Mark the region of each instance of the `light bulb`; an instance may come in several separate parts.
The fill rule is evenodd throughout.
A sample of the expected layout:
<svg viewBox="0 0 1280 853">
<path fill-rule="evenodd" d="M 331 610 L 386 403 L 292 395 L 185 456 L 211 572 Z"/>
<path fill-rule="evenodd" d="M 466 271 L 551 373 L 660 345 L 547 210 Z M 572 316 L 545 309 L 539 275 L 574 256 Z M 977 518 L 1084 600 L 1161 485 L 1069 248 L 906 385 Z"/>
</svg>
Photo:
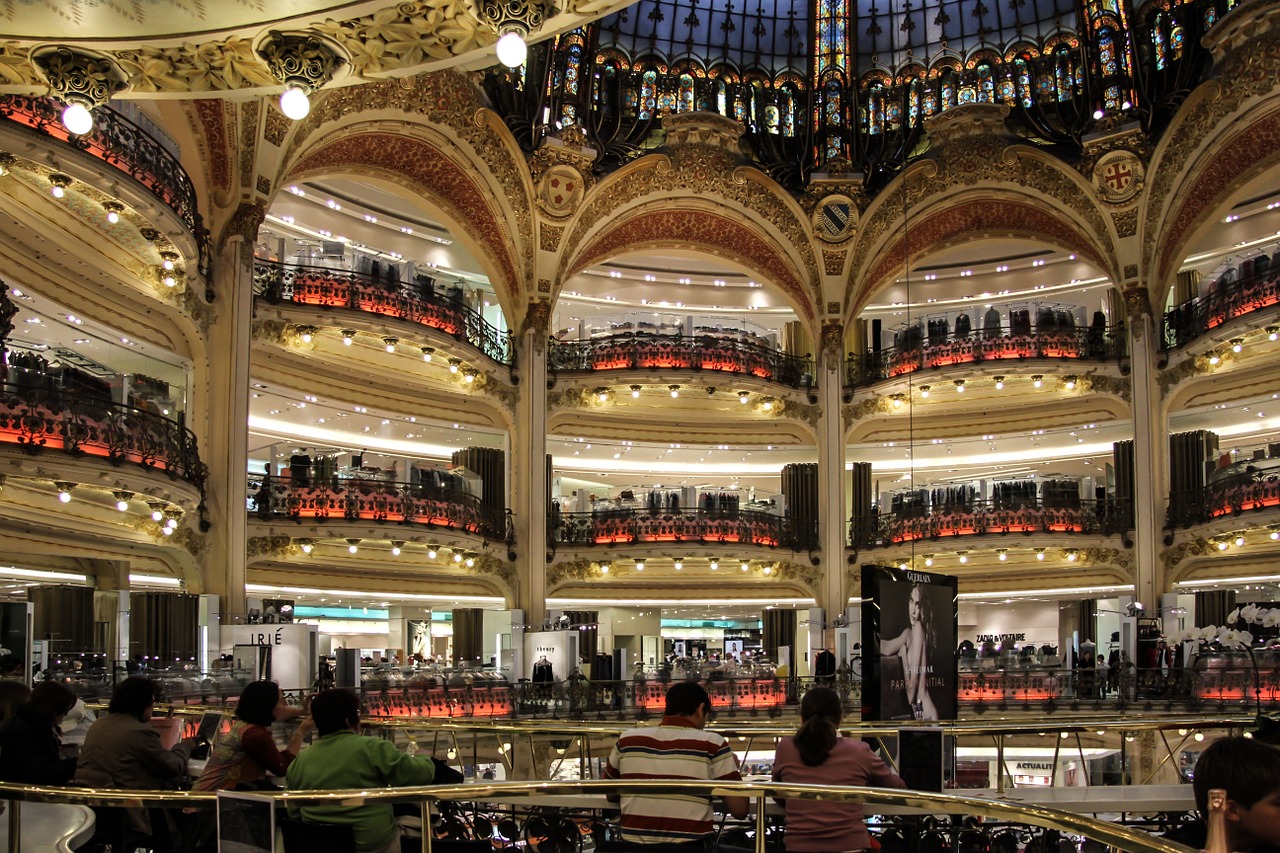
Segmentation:
<svg viewBox="0 0 1280 853">
<path fill-rule="evenodd" d="M 51 193 L 53 197 L 60 199 L 65 196 L 65 189 L 63 186 L 55 184 L 51 189 Z"/>
<path fill-rule="evenodd" d="M 747 404 L 749 401 L 749 396 L 748 392 L 739 392 L 739 402 L 742 404 Z"/>
<path fill-rule="evenodd" d="M 289 118 L 296 121 L 304 118 L 309 114 L 310 108 L 309 98 L 304 90 L 294 87 L 290 87 L 280 96 L 280 107 L 283 113 Z"/>
<path fill-rule="evenodd" d="M 80 103 L 72 103 L 65 108 L 62 114 L 62 121 L 67 130 L 72 134 L 81 135 L 89 133 L 93 129 L 94 123 L 93 117 L 89 109 Z"/>
<path fill-rule="evenodd" d="M 968 559 L 967 555 L 962 553 L 958 557 L 958 561 L 962 564 L 967 563 Z"/>
<path fill-rule="evenodd" d="M 158 509 L 152 511 L 151 516 L 152 520 L 158 522 L 162 521 L 164 517 L 163 512 Z"/>
<path fill-rule="evenodd" d="M 175 262 L 173 258 L 169 257 L 165 257 L 162 262 L 163 269 L 167 271 L 171 271 L 175 269 Z"/>
<path fill-rule="evenodd" d="M 162 528 L 162 534 L 166 536 L 170 536 L 174 533 L 174 528 L 168 527 L 167 526 Z"/>
<path fill-rule="evenodd" d="M 358 546 L 354 544 L 349 544 L 348 549 L 350 554 L 356 554 L 358 551 Z"/>
<path fill-rule="evenodd" d="M 170 518 L 165 521 L 165 526 L 171 528 L 175 528 L 178 526 L 178 522 L 176 518 Z"/>
<path fill-rule="evenodd" d="M 398 546 L 392 546 L 391 551 L 392 555 L 397 556 L 401 555 L 401 548 Z"/>
<path fill-rule="evenodd" d="M 719 562 L 715 559 L 710 560 L 710 566 L 711 570 L 718 570 Z"/>
<path fill-rule="evenodd" d="M 997 377 L 995 381 L 995 388 L 998 390 L 1003 390 L 1004 386 L 1004 382 L 1003 377 Z"/>
<path fill-rule="evenodd" d="M 1096 120 L 1100 120 L 1104 117 L 1105 113 L 1101 108 L 1094 110 L 1093 117 Z"/>
<path fill-rule="evenodd" d="M 470 568 L 474 567 L 475 563 L 475 559 L 472 557 L 467 557 L 465 560 L 466 567 Z"/>
<path fill-rule="evenodd" d="M 496 56 L 502 64 L 510 68 L 517 68 L 523 65 L 527 57 L 527 45 L 519 32 L 508 32 L 499 39 L 496 45 Z"/>
<path fill-rule="evenodd" d="M 643 571 L 645 567 L 645 564 L 643 560 L 639 560 L 635 562 L 635 567 L 637 571 Z"/>
<path fill-rule="evenodd" d="M 124 512 L 128 510 L 129 504 L 127 500 L 121 499 L 116 501 L 116 506 L 119 511 Z"/>
<path fill-rule="evenodd" d="M 108 222 L 112 224 L 118 224 L 120 217 L 118 212 L 114 210 L 109 210 L 106 217 Z"/>
<path fill-rule="evenodd" d="M 1001 550 L 998 554 L 999 561 L 1007 561 L 1007 553 Z"/>
<path fill-rule="evenodd" d="M 429 559 L 435 559 L 437 555 L 437 549 L 433 546 L 429 546 L 427 551 L 427 555 Z"/>
<path fill-rule="evenodd" d="M 674 563 L 674 568 L 677 570 L 683 570 L 683 560 L 677 559 Z"/>
<path fill-rule="evenodd" d="M 312 341 L 313 337 L 312 333 L 308 332 L 304 332 L 301 336 L 301 340 L 305 343 L 309 343 Z"/>
<path fill-rule="evenodd" d="M 163 278 L 163 284 L 167 287 L 171 288 L 176 286 L 176 281 L 175 277 L 171 274 L 166 274 Z"/>
<path fill-rule="evenodd" d="M 311 554 L 314 546 L 310 543 L 303 543 L 301 547 L 304 554 Z"/>
<path fill-rule="evenodd" d="M 68 491 L 59 491 L 59 501 L 63 503 L 69 503 L 71 500 L 71 493 Z"/>
</svg>

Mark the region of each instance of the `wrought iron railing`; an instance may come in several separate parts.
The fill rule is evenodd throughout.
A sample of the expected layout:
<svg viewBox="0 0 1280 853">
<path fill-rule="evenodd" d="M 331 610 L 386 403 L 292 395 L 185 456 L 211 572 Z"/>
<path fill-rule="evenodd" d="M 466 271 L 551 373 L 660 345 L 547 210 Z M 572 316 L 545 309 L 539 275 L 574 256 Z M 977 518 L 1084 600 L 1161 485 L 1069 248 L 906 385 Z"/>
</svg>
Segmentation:
<svg viewBox="0 0 1280 853">
<path fill-rule="evenodd" d="M 552 513 L 549 517 L 551 540 L 558 545 L 581 546 L 629 543 L 694 543 L 747 545 L 806 550 L 817 548 L 817 525 L 769 513 L 750 510 L 704 510 L 656 511 L 624 509 L 582 513 Z"/>
<path fill-rule="evenodd" d="M 1166 522 L 1167 527 L 1186 527 L 1226 516 L 1237 516 L 1246 511 L 1280 507 L 1280 479 L 1275 475 L 1260 476 L 1247 472 L 1242 472 L 1207 486 L 1201 490 L 1171 493 Z"/>
<path fill-rule="evenodd" d="M 553 373 L 588 372 L 651 369 L 714 371 L 753 377 L 792 388 L 807 387 L 814 384 L 813 359 L 809 356 L 797 356 L 756 343 L 714 335 L 673 335 L 624 333 L 577 341 L 560 341 L 553 338 L 549 349 L 548 368 Z"/>
<path fill-rule="evenodd" d="M 1125 502 L 1114 500 L 1081 500 L 1070 505 L 1054 505 L 1037 498 L 1016 503 L 987 500 L 975 500 L 963 504 L 933 507 L 912 507 L 896 512 L 853 517 L 850 521 L 850 546 L 861 549 L 895 545 L 916 540 L 937 540 L 987 534 L 1026 533 L 1082 534 L 1109 535 L 1124 532 L 1128 527 Z"/>
<path fill-rule="evenodd" d="M 478 498 L 460 491 L 416 484 L 334 478 L 323 482 L 300 483 L 284 479 L 266 478 L 260 475 L 249 477 L 250 512 L 265 521 L 280 519 L 334 523 L 346 521 L 363 521 L 446 528 L 460 530 L 495 541 L 514 542 L 514 525 L 509 511 L 486 506 Z"/>
<path fill-rule="evenodd" d="M 195 238 L 199 252 L 199 270 L 207 278 L 211 272 L 210 236 L 199 212 L 197 195 L 194 184 L 175 156 L 143 129 L 111 109 L 96 110 L 93 130 L 86 134 L 72 135 L 61 122 L 61 105 L 49 98 L 15 94 L 0 96 L 0 117 L 89 154 L 139 182 L 166 205 L 184 222 Z"/>
<path fill-rule="evenodd" d="M 1105 361 L 1121 358 L 1125 352 L 1124 326 L 1058 328 L 1043 331 L 990 327 L 961 335 L 952 331 L 937 337 L 920 337 L 919 343 L 889 347 L 877 352 L 850 353 L 846 363 L 846 386 L 865 387 L 894 377 L 906 375 L 932 368 L 1000 361 L 1024 361 L 1030 359 Z"/>
<path fill-rule="evenodd" d="M 185 480 L 203 493 L 209 468 L 201 461 L 195 434 L 180 423 L 160 415 L 88 394 L 77 394 L 6 383 L 0 393 L 0 444 L 15 444 L 31 454 L 56 450 L 77 457 L 89 456 L 100 457 L 115 465 L 130 464 L 165 472 L 172 478 Z"/>
<path fill-rule="evenodd" d="M 436 329 L 470 345 L 493 362 L 506 366 L 514 366 L 515 354 L 511 332 L 498 330 L 475 311 L 457 299 L 435 292 L 433 285 L 428 284 L 413 292 L 407 292 L 401 285 L 374 276 L 341 270 L 256 260 L 254 267 L 255 294 L 272 304 L 283 302 L 328 308 L 339 308 L 394 318 Z"/>
<path fill-rule="evenodd" d="M 1280 268 L 1269 268 L 1266 272 L 1227 283 L 1219 282 L 1204 295 L 1191 299 L 1164 314 L 1162 348 L 1167 351 L 1185 346 L 1235 318 L 1272 308 L 1280 302 Z"/>
</svg>

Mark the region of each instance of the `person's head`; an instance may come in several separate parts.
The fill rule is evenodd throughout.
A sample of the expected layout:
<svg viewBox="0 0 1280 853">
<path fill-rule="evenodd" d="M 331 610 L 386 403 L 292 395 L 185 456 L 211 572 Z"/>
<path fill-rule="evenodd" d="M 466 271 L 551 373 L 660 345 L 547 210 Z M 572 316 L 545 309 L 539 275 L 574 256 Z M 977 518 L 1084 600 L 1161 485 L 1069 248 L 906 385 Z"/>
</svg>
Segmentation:
<svg viewBox="0 0 1280 853">
<path fill-rule="evenodd" d="M 4 723 L 13 718 L 19 705 L 25 703 L 30 697 L 32 692 L 30 687 L 19 681 L 0 681 L 0 723 Z"/>
<path fill-rule="evenodd" d="M 264 680 L 252 682 L 242 689 L 235 711 L 235 718 L 255 725 L 270 726 L 276 719 L 277 706 L 282 702 L 282 693 L 276 683 Z"/>
<path fill-rule="evenodd" d="M 826 761 L 838 738 L 838 729 L 843 713 L 839 696 L 835 690 L 827 687 L 813 687 L 803 697 L 800 710 L 802 724 L 793 739 L 803 763 L 809 766 L 818 766 Z"/>
<path fill-rule="evenodd" d="M 708 693 L 700 684 L 690 681 L 674 684 L 666 693 L 665 715 L 670 716 L 678 716 L 688 718 L 699 727 L 705 726 L 711 710 L 711 702 Z"/>
<path fill-rule="evenodd" d="M 347 729 L 358 730 L 360 723 L 360 700 L 354 691 L 344 688 L 334 688 L 319 692 L 311 701 L 311 714 L 318 732 L 322 736 Z"/>
<path fill-rule="evenodd" d="M 26 703 L 27 710 L 37 718 L 48 721 L 53 725 L 60 724 L 63 717 L 76 705 L 77 697 L 69 688 L 60 683 L 46 680 L 35 687 Z"/>
<path fill-rule="evenodd" d="M 139 676 L 132 676 L 117 684 L 108 707 L 108 712 L 114 714 L 126 714 L 134 717 L 143 722 L 150 720 L 156 702 L 160 697 L 160 686 L 152 680 Z"/>
<path fill-rule="evenodd" d="M 1197 807 L 1203 817 L 1208 815 L 1208 791 L 1222 788 L 1227 794 L 1226 810 L 1228 838 L 1232 850 L 1246 850 L 1262 842 L 1270 846 L 1280 845 L 1280 749 L 1244 737 L 1231 737 L 1215 741 L 1201 755 L 1193 770 L 1193 789 Z"/>
</svg>

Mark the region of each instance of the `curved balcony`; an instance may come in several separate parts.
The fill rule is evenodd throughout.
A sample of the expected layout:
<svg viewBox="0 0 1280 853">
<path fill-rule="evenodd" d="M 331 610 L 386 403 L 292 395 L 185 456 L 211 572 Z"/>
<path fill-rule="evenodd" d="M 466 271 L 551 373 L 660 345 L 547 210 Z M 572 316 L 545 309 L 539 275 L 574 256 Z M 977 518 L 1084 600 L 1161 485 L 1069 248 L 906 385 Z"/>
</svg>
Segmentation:
<svg viewBox="0 0 1280 853">
<path fill-rule="evenodd" d="M 20 95 L 0 96 L 0 118 L 27 128 L 47 138 L 54 139 L 98 159 L 142 184 L 184 222 L 195 238 L 199 249 L 199 270 L 207 277 L 211 271 L 210 237 L 198 209 L 198 199 L 194 184 L 175 156 L 144 130 L 110 108 L 95 111 L 93 128 L 88 134 L 72 135 L 61 122 L 61 105 L 49 98 Z"/>
<path fill-rule="evenodd" d="M 344 309 L 393 318 L 433 328 L 468 344 L 495 363 L 514 367 L 515 357 L 511 333 L 498 330 L 476 312 L 458 300 L 435 292 L 432 284 L 410 293 L 397 283 L 369 275 L 320 267 L 287 264 L 257 260 L 254 265 L 254 294 L 274 305 L 282 302 L 315 307 Z"/>
<path fill-rule="evenodd" d="M 550 340 L 548 368 L 551 373 L 589 373 L 605 371 L 646 370 L 679 370 L 712 371 L 748 376 L 792 388 L 810 387 L 815 383 L 812 357 L 793 355 L 751 342 L 713 335 L 666 335 L 638 333 L 625 333 L 578 341 Z"/>
<path fill-rule="evenodd" d="M 696 510 L 651 513 L 646 510 L 623 509 L 588 513 L 553 513 L 549 516 L 550 540 L 557 545 L 578 546 L 648 543 L 728 544 L 809 550 L 817 547 L 817 523 L 805 523 L 768 513 L 743 510 L 710 511 Z"/>
<path fill-rule="evenodd" d="M 1238 516 L 1246 511 L 1280 507 L 1280 476 L 1274 473 L 1265 476 L 1252 473 L 1242 473 L 1195 491 L 1171 493 L 1167 515 L 1166 527 L 1186 527 L 1229 516 Z"/>
<path fill-rule="evenodd" d="M 200 458 L 195 434 L 176 421 L 135 407 L 113 403 L 104 398 L 6 383 L 0 393 L 0 444 L 14 444 L 31 454 L 57 450 L 72 456 L 97 456 L 115 465 L 129 464 L 165 472 L 172 478 L 181 479 L 198 488 L 203 496 L 208 470 Z"/>
<path fill-rule="evenodd" d="M 362 521 L 448 529 L 469 533 L 493 541 L 514 542 L 514 527 L 509 512 L 484 506 L 478 498 L 458 491 L 408 483 L 336 479 L 324 484 L 301 483 L 258 476 L 249 478 L 250 513 L 263 521 L 284 520 L 335 523 Z"/>
<path fill-rule="evenodd" d="M 867 387 L 885 380 L 922 371 L 958 365 L 1034 359 L 1101 362 L 1120 359 L 1125 353 L 1125 334 L 1122 324 L 1105 327 L 1056 328 L 1036 331 L 1006 327 L 991 327 L 965 334 L 950 332 L 945 336 L 927 338 L 918 343 L 892 347 L 859 355 L 851 353 L 846 362 L 846 387 Z"/>
<path fill-rule="evenodd" d="M 1280 303 L 1280 267 L 1269 267 L 1263 271 L 1226 283 L 1220 281 L 1211 286 L 1209 292 L 1181 304 L 1164 314 L 1162 348 L 1166 351 L 1185 346 L 1233 319 L 1267 309 Z"/>
<path fill-rule="evenodd" d="M 854 517 L 850 521 L 850 545 L 855 548 L 887 547 L 913 541 L 1013 533 L 1033 534 L 1037 533 L 1103 535 L 1123 533 L 1127 528 L 1125 508 L 1121 501 L 1080 500 L 1068 506 L 1037 500 L 1014 506 L 1003 505 L 998 501 L 976 500 L 963 506 L 911 507 L 901 512 Z"/>
</svg>

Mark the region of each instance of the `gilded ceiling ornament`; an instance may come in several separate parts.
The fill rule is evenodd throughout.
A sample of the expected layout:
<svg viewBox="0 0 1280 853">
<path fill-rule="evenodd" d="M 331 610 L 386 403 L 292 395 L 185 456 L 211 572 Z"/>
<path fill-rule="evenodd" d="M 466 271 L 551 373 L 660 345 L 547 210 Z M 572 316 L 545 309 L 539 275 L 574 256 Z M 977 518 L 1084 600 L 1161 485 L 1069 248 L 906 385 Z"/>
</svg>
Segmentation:
<svg viewBox="0 0 1280 853">
<path fill-rule="evenodd" d="M 823 322 L 821 334 L 821 355 L 827 365 L 843 365 L 844 351 L 844 325 L 838 321 L 830 320 Z"/>
<path fill-rule="evenodd" d="M 0 42 L 0 84 L 15 86 L 40 86 L 42 83 L 30 61 L 30 50 L 28 46 L 14 41 Z"/>
<path fill-rule="evenodd" d="M 251 251 L 257 240 L 258 232 L 266 216 L 266 208 L 262 202 L 242 202 L 233 213 L 224 225 L 217 243 L 220 248 L 232 237 L 240 237 Z"/>
<path fill-rule="evenodd" d="M 1204 537 L 1194 537 L 1194 538 L 1178 543 L 1161 551 L 1160 557 L 1166 568 L 1172 569 L 1188 558 L 1216 554 L 1218 549 L 1214 543 Z"/>
<path fill-rule="evenodd" d="M 299 89 L 309 95 L 331 82 L 338 71 L 347 61 L 331 43 L 311 33 L 284 33 L 271 30 L 256 48 L 256 53 L 265 63 L 272 76 L 287 88 Z"/>
<path fill-rule="evenodd" d="M 510 410 L 514 411 L 519 399 L 519 389 L 490 375 L 481 373 L 477 377 L 473 387 L 474 391 L 482 393 L 496 400 Z"/>
<path fill-rule="evenodd" d="M 779 561 L 774 564 L 774 570 L 770 575 L 778 581 L 798 583 L 815 596 L 820 595 L 823 583 L 823 568 L 811 564 L 788 561 Z"/>
<path fill-rule="evenodd" d="M 283 346 L 289 346 L 294 339 L 293 328 L 291 324 L 277 320 L 254 319 L 251 328 L 251 336 L 252 340 Z"/>
<path fill-rule="evenodd" d="M 503 582 L 509 591 L 514 589 L 517 579 L 517 573 L 514 566 L 489 554 L 481 553 L 475 557 L 474 564 L 466 570 L 473 574 L 492 576 Z"/>
<path fill-rule="evenodd" d="M 1212 367 L 1205 355 L 1196 355 L 1185 358 L 1173 366 L 1160 371 L 1157 379 L 1163 395 L 1167 396 L 1172 389 L 1185 380 L 1206 374 L 1211 371 Z"/>
<path fill-rule="evenodd" d="M 847 251 L 833 251 L 824 249 L 822 252 L 824 271 L 828 276 L 835 276 L 842 273 L 847 255 Z M 835 303 L 838 308 L 834 311 L 830 310 L 830 305 L 827 313 L 839 313 L 839 303 Z"/>
<path fill-rule="evenodd" d="M 492 44 L 496 41 L 494 31 L 481 24 L 465 3 L 429 0 L 425 2 L 402 2 L 357 19 L 343 21 L 327 20 L 311 27 L 340 45 L 348 53 L 354 74 L 363 77 L 380 75 L 403 68 L 411 68 L 432 60 L 448 59 Z"/>
<path fill-rule="evenodd" d="M 1152 308 L 1149 291 L 1144 287 L 1138 284 L 1137 286 L 1128 287 L 1123 290 L 1123 296 L 1125 301 L 1126 317 L 1131 320 L 1138 318 L 1147 318 L 1152 316 Z"/>
<path fill-rule="evenodd" d="M 1135 207 L 1128 210 L 1111 212 L 1111 218 L 1118 237 L 1122 238 L 1131 237 L 1137 233 L 1139 208 Z"/>
<path fill-rule="evenodd" d="M 217 92 L 279 85 L 266 66 L 256 54 L 249 38 L 231 37 L 226 39 L 195 44 L 190 42 L 162 48 L 146 45 L 134 49 L 115 51 L 113 56 L 128 78 L 130 90 L 138 93 Z"/>
<path fill-rule="evenodd" d="M 547 223 L 540 223 L 539 230 L 540 243 L 539 247 L 542 251 L 555 252 L 558 248 L 565 229 L 560 226 L 551 225 Z M 550 287 L 546 292 L 550 293 Z"/>
<path fill-rule="evenodd" d="M 1093 170 L 1093 181 L 1101 199 L 1109 204 L 1123 204 L 1134 198 L 1143 187 L 1145 169 L 1142 162 L 1133 152 L 1126 149 L 1119 149 L 1102 155 L 1098 160 Z"/>
<path fill-rule="evenodd" d="M 77 104 L 91 110 L 102 105 L 126 87 L 124 73 L 111 59 L 99 54 L 63 46 L 47 46 L 32 51 L 30 59 L 47 82 L 54 96 L 65 105 Z"/>
<path fill-rule="evenodd" d="M 848 426 L 853 422 L 875 414 L 887 414 L 893 411 L 891 398 L 871 393 L 854 403 L 844 407 L 844 421 Z"/>
<path fill-rule="evenodd" d="M 270 535 L 249 537 L 246 544 L 246 556 L 250 559 L 257 557 L 268 557 L 295 556 L 302 553 L 301 548 L 293 544 L 293 539 L 288 536 Z"/>
<path fill-rule="evenodd" d="M 537 199 L 540 209 L 549 216 L 561 218 L 570 216 L 579 205 L 585 193 L 585 181 L 582 174 L 572 166 L 558 163 L 546 170 L 539 181 L 537 189 Z"/>
<path fill-rule="evenodd" d="M 552 308 L 552 303 L 548 300 L 537 299 L 530 302 L 527 308 L 520 332 L 521 337 L 532 333 L 536 338 L 543 339 L 548 335 L 551 322 Z"/>
<path fill-rule="evenodd" d="M 848 195 L 837 194 L 824 197 L 817 205 L 813 218 L 814 231 L 821 240 L 830 243 L 839 243 L 851 236 L 856 230 L 858 210 L 852 199 Z"/>
<path fill-rule="evenodd" d="M 1091 371 L 1080 377 L 1080 389 L 1081 393 L 1089 391 L 1106 394 L 1117 397 L 1127 402 L 1131 399 L 1132 382 L 1127 378 L 1112 376 Z"/>
<path fill-rule="evenodd" d="M 567 581 L 598 580 L 606 577 L 599 564 L 587 559 L 561 562 L 547 567 L 545 578 L 548 593 L 554 592 L 556 588 Z"/>
</svg>

